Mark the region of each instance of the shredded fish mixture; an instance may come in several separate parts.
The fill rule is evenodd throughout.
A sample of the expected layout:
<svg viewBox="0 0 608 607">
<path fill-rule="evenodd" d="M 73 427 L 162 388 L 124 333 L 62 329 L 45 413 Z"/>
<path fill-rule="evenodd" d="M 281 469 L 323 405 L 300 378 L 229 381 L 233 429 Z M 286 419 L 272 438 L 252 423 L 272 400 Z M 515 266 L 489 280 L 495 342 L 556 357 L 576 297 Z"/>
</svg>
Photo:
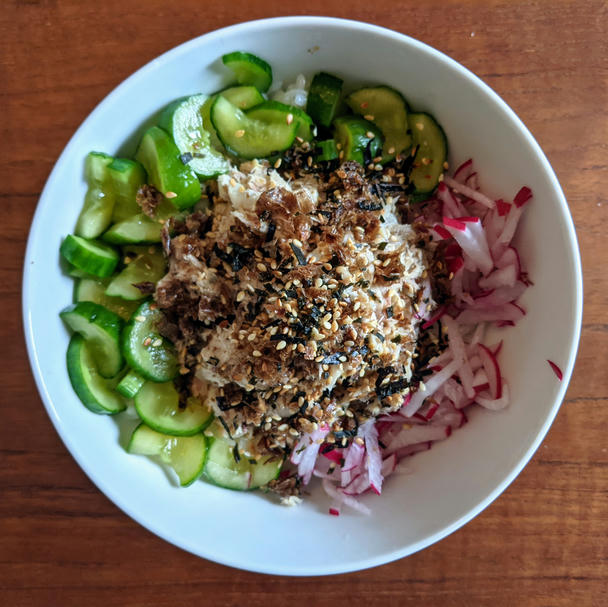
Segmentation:
<svg viewBox="0 0 608 607">
<path fill-rule="evenodd" d="M 164 334 L 177 345 L 186 392 L 195 394 L 212 407 L 227 436 L 244 456 L 251 458 L 289 453 L 300 438 L 322 427 L 331 429 L 324 441 L 343 447 L 356 439 L 359 426 L 369 419 L 399 410 L 408 392 L 416 364 L 419 323 L 435 306 L 430 282 L 431 246 L 428 235 L 401 221 L 398 209 L 405 179 L 399 168 L 391 168 L 388 175 L 364 173 L 360 165 L 348 162 L 322 173 L 297 154 L 280 169 L 254 159 L 219 177 L 210 195 L 210 209 L 164 225 L 163 242 L 169 261 L 169 272 L 156 286 L 156 303 L 165 313 Z M 294 495 L 292 486 L 284 494 Z"/>
</svg>

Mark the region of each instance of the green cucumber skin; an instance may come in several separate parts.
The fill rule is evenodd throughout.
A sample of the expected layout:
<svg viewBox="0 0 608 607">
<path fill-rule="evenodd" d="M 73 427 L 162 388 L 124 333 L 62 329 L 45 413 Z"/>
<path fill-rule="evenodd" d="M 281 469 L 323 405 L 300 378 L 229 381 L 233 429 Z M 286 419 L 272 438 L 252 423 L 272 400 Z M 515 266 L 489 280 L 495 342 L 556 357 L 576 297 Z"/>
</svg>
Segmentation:
<svg viewBox="0 0 608 607">
<path fill-rule="evenodd" d="M 391 160 L 397 155 L 411 148 L 412 138 L 408 133 L 408 119 L 409 105 L 400 92 L 386 85 L 371 87 L 366 87 L 353 92 L 345 99 L 346 103 L 355 114 L 364 116 L 369 115 L 375 117 L 369 120 L 377 125 L 383 133 L 385 141 L 383 152 L 383 162 Z M 393 151 L 389 152 L 392 147 Z"/>
<path fill-rule="evenodd" d="M 134 398 L 144 384 L 146 380 L 134 371 L 133 370 L 129 370 L 116 386 L 116 390 L 123 396 L 127 398 Z"/>
<path fill-rule="evenodd" d="M 201 199 L 201 187 L 198 178 L 190 168 L 184 165 L 180 158 L 180 152 L 170 135 L 159 127 L 153 126 L 143 136 L 134 158 L 143 165 L 147 173 L 150 183 L 166 197 L 174 207 L 180 210 L 189 208 Z"/>
<path fill-rule="evenodd" d="M 153 219 L 142 213 L 133 216 L 113 225 L 109 230 L 105 232 L 102 236 L 103 241 L 112 244 L 120 245 L 129 244 L 155 244 L 161 242 L 161 232 L 162 226 L 157 219 Z"/>
<path fill-rule="evenodd" d="M 123 325 L 123 320 L 115 313 L 94 302 L 83 301 L 70 305 L 60 312 L 60 318 L 74 331 L 81 334 L 87 341 L 87 346 L 91 348 L 91 352 L 96 361 L 101 375 L 107 378 L 116 377 L 123 365 L 123 358 L 120 348 L 120 338 Z"/>
<path fill-rule="evenodd" d="M 85 239 L 76 235 L 68 235 L 63 241 L 60 247 L 60 253 L 72 266 L 88 274 L 100 277 L 107 277 L 112 275 L 119 261 L 119 255 L 115 250 L 106 244 L 97 241 L 93 241 Z"/>
<path fill-rule="evenodd" d="M 268 63 L 259 57 L 250 53 L 239 51 L 235 51 L 222 56 L 222 62 L 233 71 L 239 85 L 253 85 L 262 93 L 266 92 L 271 86 L 273 77 L 272 73 L 272 69 Z"/>
<path fill-rule="evenodd" d="M 108 166 L 108 173 L 111 179 L 115 197 L 115 202 L 112 217 L 112 223 L 115 224 L 141 212 L 140 208 L 136 201 L 136 196 L 138 191 L 146 182 L 147 178 L 145 170 L 141 164 L 133 160 L 121 158 L 115 158 L 112 163 Z"/>
<path fill-rule="evenodd" d="M 153 382 L 146 382 L 137 393 L 134 399 L 136 411 L 144 423 L 157 432 L 173 436 L 192 436 L 200 433 L 214 420 L 213 412 L 199 404 L 189 406 L 196 409 L 180 409 L 179 404 L 179 396 L 172 382 L 157 383 Z"/>
<path fill-rule="evenodd" d="M 110 225 L 115 204 L 115 196 L 111 186 L 111 180 L 107 169 L 114 159 L 109 155 L 97 152 L 90 152 L 87 156 L 85 162 L 85 177 L 87 185 L 83 207 L 78 218 L 75 229 L 75 234 L 88 239 L 96 238 Z"/>
<path fill-rule="evenodd" d="M 437 186 L 439 182 L 439 176 L 444 172 L 443 163 L 447 160 L 448 148 L 447 139 L 442 128 L 432 115 L 422 112 L 409 114 L 408 121 L 412 134 L 414 146 L 418 147 L 415 160 L 419 166 L 413 168 L 410 174 L 410 180 L 416 188 L 414 194 L 419 198 L 424 194 L 430 194 Z M 424 165 L 421 160 L 425 157 L 432 158 L 432 165 Z M 417 124 L 423 124 L 424 128 L 421 132 Z"/>
<path fill-rule="evenodd" d="M 133 312 L 140 304 L 135 301 L 131 302 L 117 297 L 111 297 L 105 294 L 106 289 L 110 281 L 110 278 L 102 279 L 84 276 L 75 282 L 73 302 L 88 301 L 101 305 L 121 317 L 124 321 L 128 321 L 131 317 Z"/>
<path fill-rule="evenodd" d="M 128 301 L 135 301 L 144 299 L 148 296 L 133 285 L 143 282 L 157 282 L 166 274 L 166 262 L 162 253 L 159 248 L 150 248 L 142 252 L 138 252 L 135 258 L 129 263 L 125 267 L 119 274 L 112 279 L 106 290 L 106 295 L 113 297 L 119 297 Z"/>
<path fill-rule="evenodd" d="M 257 489 L 278 477 L 283 462 L 279 460 L 275 462 L 251 464 L 245 458 L 237 463 L 234 459 L 232 447 L 222 440 L 214 437 L 208 437 L 208 444 L 207 461 L 203 475 L 206 480 L 218 486 L 228 489 L 241 491 Z"/>
<path fill-rule="evenodd" d="M 315 160 L 317 162 L 328 162 L 339 158 L 339 153 L 337 149 L 335 140 L 329 139 L 330 140 L 318 141 L 317 140 L 316 145 L 321 151 L 316 155 Z"/>
<path fill-rule="evenodd" d="M 154 327 L 162 314 L 159 310 L 150 310 L 151 301 L 145 301 L 137 309 L 127 324 L 122 334 L 122 350 L 129 366 L 139 373 L 148 380 L 161 383 L 170 381 L 176 377 L 178 373 L 177 359 L 172 344 L 162 337 Z M 153 341 L 160 338 L 162 342 L 160 346 L 152 346 Z M 151 339 L 150 345 L 146 347 L 142 344 L 147 337 Z"/>
<path fill-rule="evenodd" d="M 82 335 L 74 334 L 70 341 L 67 352 L 67 368 L 71 384 L 76 394 L 84 405 L 94 413 L 113 415 L 126 409 L 126 403 L 120 395 L 114 393 L 112 387 L 115 381 L 103 379 L 97 375 L 91 355 L 86 350 L 86 343 Z"/>
<path fill-rule="evenodd" d="M 369 146 L 370 156 L 372 159 L 380 154 L 384 140 L 380 129 L 372 123 L 360 117 L 348 116 L 338 117 L 333 123 L 334 127 L 334 138 L 337 143 L 341 144 L 344 155 L 344 160 L 348 160 L 355 161 L 362 165 L 365 165 L 365 150 Z M 367 137 L 367 133 L 371 133 L 375 136 L 372 138 Z"/>
<path fill-rule="evenodd" d="M 127 453 L 151 456 L 159 456 L 162 461 L 172 467 L 177 474 L 182 487 L 187 487 L 191 485 L 201 477 L 206 461 L 208 446 L 208 441 L 201 433 L 188 437 L 176 437 L 158 432 L 149 427 L 145 423 L 141 423 L 133 432 L 127 447 Z M 198 460 L 193 467 L 190 459 L 192 455 L 192 448 L 198 456 Z"/>
<path fill-rule="evenodd" d="M 335 118 L 342 90 L 343 80 L 325 72 L 319 72 L 313 78 L 309 91 L 306 109 L 306 112 L 318 126 L 329 127 Z"/>
<path fill-rule="evenodd" d="M 203 109 L 209 98 L 206 94 L 197 94 L 176 100 L 167 106 L 161 115 L 159 122 L 160 127 L 171 135 L 181 155 L 179 160 L 184 164 L 184 155 L 190 155 L 190 160 L 185 164 L 202 179 L 210 179 L 227 172 L 230 167 L 229 163 L 222 153 L 214 148 L 211 134 L 205 123 Z"/>
<path fill-rule="evenodd" d="M 263 158 L 270 156 L 273 152 L 282 151 L 291 147 L 295 138 L 298 124 L 295 120 L 290 124 L 283 122 L 276 124 L 266 123 L 248 118 L 247 114 L 241 111 L 219 94 L 211 106 L 211 120 L 221 142 L 228 152 L 243 159 Z M 242 130 L 244 134 L 240 138 L 235 134 Z M 258 132 L 251 135 L 257 128 Z"/>
<path fill-rule="evenodd" d="M 254 119 L 271 122 L 278 120 L 287 119 L 291 113 L 292 119 L 297 122 L 296 136 L 305 141 L 311 141 L 313 138 L 313 132 L 314 124 L 311 117 L 299 108 L 276 101 L 272 100 L 268 100 L 261 103 L 246 112 L 247 116 Z"/>
</svg>

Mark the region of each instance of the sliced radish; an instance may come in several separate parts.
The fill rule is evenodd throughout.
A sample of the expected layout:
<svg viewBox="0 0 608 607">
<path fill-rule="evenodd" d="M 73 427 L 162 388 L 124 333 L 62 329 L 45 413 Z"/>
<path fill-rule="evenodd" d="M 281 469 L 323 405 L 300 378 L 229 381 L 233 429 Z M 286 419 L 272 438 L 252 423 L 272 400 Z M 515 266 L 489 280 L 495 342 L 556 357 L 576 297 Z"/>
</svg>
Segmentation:
<svg viewBox="0 0 608 607">
<path fill-rule="evenodd" d="M 502 395 L 502 379 L 498 362 L 496 357 L 492 351 L 486 346 L 482 344 L 478 344 L 479 354 L 485 370 L 490 386 L 490 393 L 493 399 L 500 399 Z"/>
</svg>

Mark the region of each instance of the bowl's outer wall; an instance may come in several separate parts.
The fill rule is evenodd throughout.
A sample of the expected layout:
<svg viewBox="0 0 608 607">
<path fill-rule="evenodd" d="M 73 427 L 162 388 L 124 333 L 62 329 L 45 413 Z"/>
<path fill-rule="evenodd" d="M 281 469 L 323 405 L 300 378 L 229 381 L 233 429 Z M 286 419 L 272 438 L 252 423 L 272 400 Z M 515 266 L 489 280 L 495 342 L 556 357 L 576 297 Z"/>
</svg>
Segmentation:
<svg viewBox="0 0 608 607">
<path fill-rule="evenodd" d="M 193 553 L 232 566 L 275 574 L 308 575 L 350 571 L 380 564 L 415 552 L 458 528 L 491 502 L 515 477 L 540 443 L 557 411 L 572 370 L 580 330 L 582 285 L 578 249 L 569 210 L 554 174 L 534 139 L 503 101 L 463 67 L 429 47 L 389 30 L 354 22 L 321 18 L 282 18 L 237 25 L 192 40 L 151 62 L 122 84 L 102 102 L 77 131 L 59 159 L 42 194 L 30 234 L 24 274 L 24 321 L 31 363 L 43 401 L 61 437 L 86 473 L 119 507 L 156 534 Z M 62 237 L 72 231 L 85 193 L 82 171 L 84 156 L 91 150 L 131 154 L 138 135 L 164 104 L 182 95 L 217 90 L 231 81 L 218 58 L 236 48 L 259 54 L 272 64 L 276 80 L 290 81 L 300 72 L 309 75 L 321 69 L 340 75 L 349 83 L 386 83 L 402 91 L 413 108 L 432 112 L 444 127 L 449 140 L 452 166 L 472 156 L 488 193 L 510 199 L 524 183 L 535 192 L 518 235 L 524 265 L 535 283 L 522 300 L 528 314 L 518 326 L 490 337 L 506 340 L 501 357 L 514 402 L 503 412 L 472 411 L 469 424 L 434 449 L 411 460 L 412 474 L 388 480 L 381 498 L 365 497 L 374 514 L 369 517 L 347 512 L 337 519 L 326 514 L 328 503 L 317 487 L 300 508 L 285 508 L 259 494 L 230 492 L 201 482 L 184 491 L 169 483 L 164 471 L 146 458 L 128 456 L 120 446 L 135 422 L 129 417 L 120 422 L 91 414 L 78 402 L 67 377 L 65 361 L 68 334 L 57 313 L 72 300 L 72 281 L 60 272 L 58 250 Z M 559 383 L 545 360 L 553 359 L 564 369 L 564 382 Z"/>
</svg>

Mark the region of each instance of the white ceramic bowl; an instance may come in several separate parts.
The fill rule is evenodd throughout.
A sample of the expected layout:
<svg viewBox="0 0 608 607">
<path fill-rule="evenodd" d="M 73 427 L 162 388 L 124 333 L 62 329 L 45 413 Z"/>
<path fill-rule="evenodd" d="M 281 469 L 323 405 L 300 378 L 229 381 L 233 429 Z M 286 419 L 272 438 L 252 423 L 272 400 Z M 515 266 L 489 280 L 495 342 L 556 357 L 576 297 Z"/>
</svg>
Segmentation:
<svg viewBox="0 0 608 607">
<path fill-rule="evenodd" d="M 274 574 L 307 575 L 345 572 L 378 565 L 413 553 L 448 535 L 475 516 L 502 492 L 523 468 L 542 440 L 558 410 L 571 375 L 579 337 L 582 303 L 582 280 L 575 232 L 562 190 L 544 154 L 522 122 L 494 92 L 462 66 L 432 48 L 400 34 L 363 23 L 316 17 L 296 17 L 250 22 L 209 33 L 169 51 L 135 73 L 102 101 L 77 131 L 58 160 L 41 197 L 30 233 L 23 282 L 23 313 L 30 360 L 42 399 L 59 434 L 84 471 L 112 501 L 152 532 L 197 555 L 235 567 Z M 300 507 L 286 508 L 259 494 L 230 492 L 201 482 L 186 490 L 173 486 L 155 462 L 126 454 L 119 444 L 119 434 L 128 432 L 129 423 L 91 414 L 74 396 L 64 364 L 68 335 L 57 314 L 72 298 L 72 281 L 60 272 L 58 250 L 63 235 L 72 232 L 85 192 L 82 170 L 84 156 L 91 150 L 130 153 L 144 122 L 173 98 L 198 92 L 211 92 L 228 84 L 217 58 L 234 49 L 248 50 L 271 61 L 276 79 L 288 81 L 301 71 L 309 75 L 321 69 L 341 75 L 349 83 L 386 83 L 402 91 L 413 107 L 433 112 L 449 137 L 452 165 L 473 156 L 487 192 L 511 199 L 522 184 L 532 187 L 535 197 L 527 209 L 518 239 L 524 263 L 535 283 L 522 300 L 529 313 L 515 329 L 505 330 L 502 363 L 512 391 L 512 406 L 499 413 L 473 411 L 469 424 L 430 451 L 411 458 L 412 475 L 389 478 L 381 497 L 365 497 L 374 514 L 368 517 L 346 511 L 338 519 L 327 514 L 328 501 L 317 487 Z M 560 384 L 547 363 L 549 357 L 565 371 Z"/>
</svg>

